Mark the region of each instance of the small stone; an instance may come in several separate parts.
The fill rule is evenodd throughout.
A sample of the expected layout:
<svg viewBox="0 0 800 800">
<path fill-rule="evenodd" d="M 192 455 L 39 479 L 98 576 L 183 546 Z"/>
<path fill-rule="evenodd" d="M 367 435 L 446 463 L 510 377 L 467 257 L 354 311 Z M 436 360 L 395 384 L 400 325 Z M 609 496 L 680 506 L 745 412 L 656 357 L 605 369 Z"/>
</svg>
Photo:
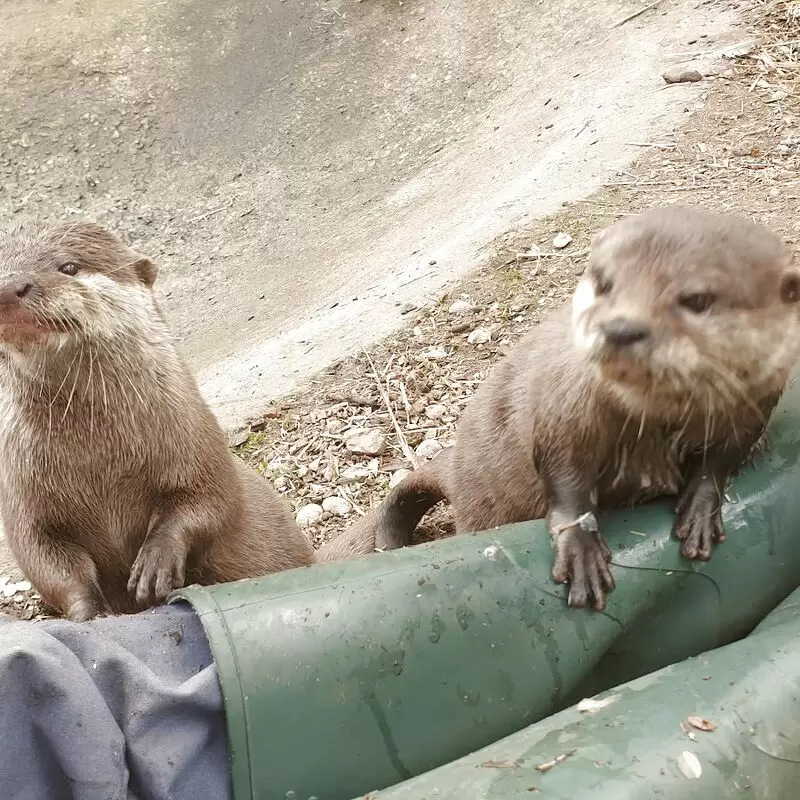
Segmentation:
<svg viewBox="0 0 800 800">
<path fill-rule="evenodd" d="M 433 404 L 426 407 L 424 412 L 427 417 L 432 420 L 437 420 L 444 416 L 447 412 L 446 406 L 439 404 Z"/>
<path fill-rule="evenodd" d="M 325 498 L 322 502 L 322 507 L 324 511 L 332 514 L 338 517 L 347 517 L 349 514 L 351 509 L 350 504 L 346 499 L 340 496 L 331 496 Z"/>
<path fill-rule="evenodd" d="M 610 695 L 602 699 L 592 698 L 585 698 L 580 701 L 577 706 L 578 711 L 585 714 L 591 714 L 596 713 L 601 710 L 614 703 L 618 699 L 619 695 Z"/>
<path fill-rule="evenodd" d="M 442 444 L 438 441 L 434 439 L 426 439 L 418 445 L 415 451 L 416 455 L 421 459 L 428 461 L 444 449 Z"/>
<path fill-rule="evenodd" d="M 300 508 L 296 514 L 296 522 L 301 528 L 311 526 L 320 523 L 323 518 L 324 510 L 322 506 L 314 503 L 310 503 Z"/>
<path fill-rule="evenodd" d="M 700 762 L 696 755 L 689 751 L 683 751 L 677 760 L 678 767 L 683 775 L 689 779 L 699 779 L 702 775 L 702 767 Z"/>
<path fill-rule="evenodd" d="M 343 438 L 346 446 L 351 452 L 373 456 L 382 454 L 386 446 L 386 440 L 384 435 L 379 431 L 374 429 L 356 428 L 345 433 Z"/>
<path fill-rule="evenodd" d="M 572 241 L 572 237 L 568 233 L 564 232 L 559 232 L 552 241 L 552 245 L 555 249 L 560 250 L 566 248 Z"/>
<path fill-rule="evenodd" d="M 483 551 L 483 556 L 489 560 L 496 561 L 501 552 L 501 548 L 496 545 L 491 545 L 486 547 Z"/>
<path fill-rule="evenodd" d="M 394 472 L 391 477 L 389 483 L 390 488 L 394 488 L 400 483 L 407 477 L 411 474 L 411 470 L 401 468 Z"/>
<path fill-rule="evenodd" d="M 443 360 L 448 358 L 448 354 L 447 350 L 443 347 L 433 347 L 421 353 L 422 357 L 432 360 Z"/>
<path fill-rule="evenodd" d="M 340 433 L 345 427 L 345 423 L 343 420 L 336 418 L 329 418 L 326 422 L 326 429 L 327 433 L 335 435 Z"/>
<path fill-rule="evenodd" d="M 673 67 L 663 73 L 663 78 L 667 84 L 671 84 L 691 82 L 700 82 L 703 78 L 702 74 L 697 69 L 688 69 L 681 67 Z"/>
<path fill-rule="evenodd" d="M 491 340 L 491 332 L 485 328 L 475 328 L 469 335 L 467 340 L 469 344 L 477 345 L 480 344 L 485 344 Z"/>
<path fill-rule="evenodd" d="M 9 598 L 21 592 L 29 592 L 32 588 L 32 584 L 26 580 L 21 580 L 23 581 L 15 582 L 11 581 L 4 584 L 0 592 L 4 597 Z"/>
<path fill-rule="evenodd" d="M 232 436 L 229 441 L 229 447 L 236 447 L 240 446 L 244 444 L 248 441 L 250 434 L 250 429 L 244 429 L 239 431 Z"/>
<path fill-rule="evenodd" d="M 463 300 L 457 300 L 451 304 L 448 310 L 450 315 L 461 315 L 466 314 L 472 311 L 473 307 L 469 301 Z"/>
<path fill-rule="evenodd" d="M 357 483 L 371 476 L 371 472 L 368 467 L 361 465 L 355 465 L 346 468 L 339 473 L 338 483 L 343 484 Z"/>
</svg>

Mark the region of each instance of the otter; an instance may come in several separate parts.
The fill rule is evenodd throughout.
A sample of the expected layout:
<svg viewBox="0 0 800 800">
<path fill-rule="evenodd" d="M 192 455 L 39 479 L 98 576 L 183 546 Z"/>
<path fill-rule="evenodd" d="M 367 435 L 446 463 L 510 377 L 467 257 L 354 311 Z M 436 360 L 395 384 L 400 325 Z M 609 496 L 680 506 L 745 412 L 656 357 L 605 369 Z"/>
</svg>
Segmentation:
<svg viewBox="0 0 800 800">
<path fill-rule="evenodd" d="M 208 584 L 241 579 L 314 563 L 313 548 L 295 523 L 288 504 L 229 450 L 223 432 L 201 395 L 151 291 L 158 268 L 104 228 L 86 221 L 56 226 L 15 227 L 0 237 L 0 509 L 8 542 L 19 566 L 45 601 L 73 621 L 83 621 L 99 614 L 132 612 L 164 600 L 170 591 L 189 582 Z"/>
<path fill-rule="evenodd" d="M 678 496 L 673 531 L 686 559 L 710 559 L 713 547 L 725 540 L 721 509 L 726 484 L 763 441 L 768 420 L 783 390 L 800 349 L 800 277 L 789 250 L 772 231 L 746 218 L 689 207 L 667 206 L 623 219 L 594 237 L 586 270 L 569 303 L 557 310 L 523 338 L 482 383 L 460 420 L 454 445 L 396 487 L 379 507 L 344 535 L 338 551 L 358 555 L 372 544 L 386 550 L 409 544 L 413 529 L 426 510 L 444 497 L 454 506 L 457 532 L 484 530 L 515 522 L 545 517 L 554 552 L 553 579 L 569 585 L 568 604 L 602 610 L 614 586 L 609 550 L 596 522 L 598 510 L 639 504 L 660 496 Z"/>
</svg>

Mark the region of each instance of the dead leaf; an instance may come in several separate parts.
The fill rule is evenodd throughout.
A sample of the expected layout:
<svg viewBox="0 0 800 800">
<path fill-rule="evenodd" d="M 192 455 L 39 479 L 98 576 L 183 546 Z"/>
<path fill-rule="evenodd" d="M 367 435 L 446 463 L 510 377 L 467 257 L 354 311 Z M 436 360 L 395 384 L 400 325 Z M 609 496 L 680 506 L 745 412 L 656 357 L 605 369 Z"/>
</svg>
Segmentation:
<svg viewBox="0 0 800 800">
<path fill-rule="evenodd" d="M 717 726 L 712 722 L 697 716 L 689 716 L 687 719 L 688 724 L 697 729 L 702 731 L 711 732 L 715 730 Z"/>
</svg>

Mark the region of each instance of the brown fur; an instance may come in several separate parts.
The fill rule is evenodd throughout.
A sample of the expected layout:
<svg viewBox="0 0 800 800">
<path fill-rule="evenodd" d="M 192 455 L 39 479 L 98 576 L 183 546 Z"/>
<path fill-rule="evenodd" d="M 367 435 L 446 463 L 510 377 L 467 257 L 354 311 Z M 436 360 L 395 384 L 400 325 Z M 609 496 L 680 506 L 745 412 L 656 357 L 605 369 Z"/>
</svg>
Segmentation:
<svg viewBox="0 0 800 800">
<path fill-rule="evenodd" d="M 384 502 L 321 548 L 317 554 L 318 561 L 325 562 L 369 554 L 373 552 L 397 547 L 397 542 L 408 542 L 411 534 L 427 511 L 438 502 L 449 497 L 447 486 L 448 475 L 452 466 L 452 447 L 441 452 L 431 461 L 409 475 L 394 488 Z"/>
<path fill-rule="evenodd" d="M 0 502 L 7 539 L 19 565 L 46 601 L 76 621 L 104 612 L 130 612 L 163 599 L 171 589 L 190 582 L 213 583 L 251 577 L 313 563 L 313 549 L 295 524 L 288 505 L 258 476 L 229 451 L 223 434 L 179 352 L 151 292 L 157 268 L 98 225 L 80 223 L 53 228 L 15 229 L 0 238 Z"/>
<path fill-rule="evenodd" d="M 600 532 L 576 523 L 579 518 L 600 509 L 637 504 L 661 495 L 678 495 L 675 531 L 685 557 L 708 559 L 714 544 L 724 540 L 720 509 L 725 484 L 760 440 L 798 354 L 800 327 L 797 304 L 800 281 L 787 249 L 770 231 L 744 218 L 670 206 L 624 220 L 596 237 L 587 271 L 570 306 L 559 309 L 526 336 L 486 379 L 463 415 L 446 474 L 416 475 L 414 514 L 403 522 L 403 483 L 388 496 L 383 506 L 361 523 L 362 535 L 383 537 L 385 547 L 405 546 L 424 508 L 427 480 L 429 508 L 445 494 L 455 509 L 457 531 L 475 531 L 546 516 L 555 552 L 554 579 L 571 582 L 570 604 L 601 608 L 614 584 L 608 565 L 610 554 Z M 615 333 L 642 338 L 620 344 Z"/>
</svg>

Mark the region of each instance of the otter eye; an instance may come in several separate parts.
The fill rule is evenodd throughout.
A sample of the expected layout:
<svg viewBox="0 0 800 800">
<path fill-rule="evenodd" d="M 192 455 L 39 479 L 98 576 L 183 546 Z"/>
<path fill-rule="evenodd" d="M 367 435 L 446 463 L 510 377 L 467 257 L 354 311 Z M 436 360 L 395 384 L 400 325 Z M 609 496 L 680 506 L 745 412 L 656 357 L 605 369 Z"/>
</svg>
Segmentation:
<svg viewBox="0 0 800 800">
<path fill-rule="evenodd" d="M 680 296 L 679 304 L 684 308 L 698 314 L 706 311 L 712 306 L 717 297 L 711 292 L 700 292 Z"/>
<path fill-rule="evenodd" d="M 613 282 L 603 275 L 598 273 L 594 274 L 594 286 L 595 294 L 599 296 L 606 295 L 613 289 Z"/>
<path fill-rule="evenodd" d="M 790 274 L 785 276 L 782 282 L 780 291 L 782 301 L 787 304 L 797 302 L 800 298 L 800 276 L 794 274 Z"/>
<path fill-rule="evenodd" d="M 70 276 L 75 276 L 78 272 L 78 267 L 75 263 L 71 262 L 67 262 L 59 266 L 58 270 L 63 274 Z"/>
</svg>

